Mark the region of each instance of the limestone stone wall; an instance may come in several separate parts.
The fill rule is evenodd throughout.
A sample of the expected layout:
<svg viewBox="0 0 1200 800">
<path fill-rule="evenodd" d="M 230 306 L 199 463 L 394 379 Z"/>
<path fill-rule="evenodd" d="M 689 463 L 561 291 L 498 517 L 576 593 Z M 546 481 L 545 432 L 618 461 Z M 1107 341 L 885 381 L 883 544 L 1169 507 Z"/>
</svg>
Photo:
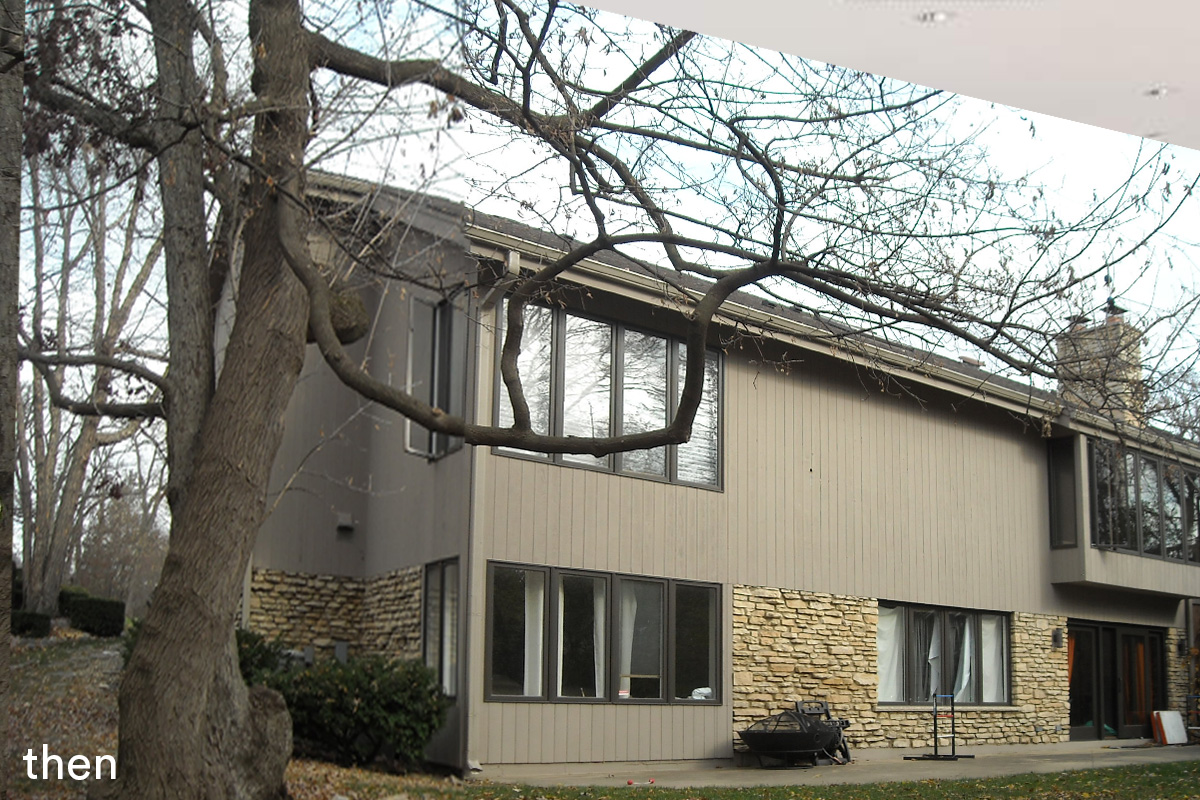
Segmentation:
<svg viewBox="0 0 1200 800">
<path fill-rule="evenodd" d="M 757 719 L 791 706 L 796 699 L 827 700 L 834 715 L 853 721 L 846 735 L 852 747 L 930 747 L 932 720 L 929 707 L 881 706 L 877 703 L 877 647 L 878 601 L 871 598 L 735 585 L 733 616 L 733 712 L 735 733 Z M 1011 705 L 1002 707 L 971 707 L 959 709 L 956 721 L 959 744 L 1032 743 L 1067 741 L 1069 721 L 1069 702 L 1066 647 L 1051 648 L 1053 628 L 1065 628 L 1065 617 L 1017 613 L 1010 617 Z"/>
<path fill-rule="evenodd" d="M 418 566 L 366 580 L 362 609 L 362 629 L 359 642 L 363 652 L 405 659 L 413 659 L 421 657 L 422 633 L 421 613 L 423 569 Z"/>
<path fill-rule="evenodd" d="M 1184 711 L 1186 706 L 1186 696 L 1191 693 L 1188 686 L 1189 678 L 1189 666 L 1190 654 L 1185 646 L 1183 657 L 1179 655 L 1180 641 L 1186 641 L 1186 631 L 1178 628 L 1168 628 L 1166 635 L 1167 693 L 1167 709 Z"/>
<path fill-rule="evenodd" d="M 421 633 L 421 601 L 422 567 L 414 567 L 370 579 L 297 573 L 257 568 L 252 571 L 250 590 L 248 627 L 270 639 L 278 639 L 291 648 L 302 650 L 311 646 L 317 658 L 332 657 L 337 642 L 347 642 L 349 653 L 356 655 L 372 653 L 390 655 L 399 658 L 414 658 L 420 655 Z"/>
</svg>

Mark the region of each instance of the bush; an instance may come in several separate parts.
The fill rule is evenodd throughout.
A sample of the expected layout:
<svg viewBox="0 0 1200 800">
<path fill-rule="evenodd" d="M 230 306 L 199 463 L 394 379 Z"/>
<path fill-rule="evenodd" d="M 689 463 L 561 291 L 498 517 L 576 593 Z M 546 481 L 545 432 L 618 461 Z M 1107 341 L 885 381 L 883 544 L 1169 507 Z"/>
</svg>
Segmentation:
<svg viewBox="0 0 1200 800">
<path fill-rule="evenodd" d="M 345 663 L 324 660 L 310 668 L 279 673 L 271 677 L 267 684 L 283 694 L 293 721 L 294 739 L 298 753 L 329 759 L 344 764 L 368 764 L 381 757 L 391 758 L 405 766 L 420 764 L 425 745 L 443 723 L 449 703 L 440 686 L 435 672 L 418 661 L 393 661 L 379 657 L 351 658 Z"/>
<path fill-rule="evenodd" d="M 286 649 L 279 640 L 268 641 L 262 635 L 248 629 L 240 628 L 236 632 L 236 637 L 240 670 L 244 680 L 249 685 L 264 683 L 268 675 L 279 671 L 283 667 Z"/>
<path fill-rule="evenodd" d="M 51 628 L 51 616 L 35 612 L 14 610 L 11 617 L 12 635 L 33 638 L 42 638 L 49 635 Z"/>
<path fill-rule="evenodd" d="M 125 605 L 123 601 L 81 596 L 76 596 L 69 602 L 71 627 L 101 637 L 118 637 L 125 629 Z"/>
<path fill-rule="evenodd" d="M 60 589 L 58 597 L 58 615 L 64 617 L 73 618 L 73 609 L 76 601 L 82 599 L 91 597 L 87 590 L 81 587 L 75 586 L 65 586 Z"/>
</svg>

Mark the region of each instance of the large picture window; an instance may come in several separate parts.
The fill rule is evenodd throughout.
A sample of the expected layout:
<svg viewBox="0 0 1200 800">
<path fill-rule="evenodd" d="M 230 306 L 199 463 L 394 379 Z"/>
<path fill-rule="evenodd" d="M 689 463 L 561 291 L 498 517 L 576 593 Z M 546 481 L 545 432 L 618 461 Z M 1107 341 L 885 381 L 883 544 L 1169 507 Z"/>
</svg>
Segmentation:
<svg viewBox="0 0 1200 800">
<path fill-rule="evenodd" d="M 923 704 L 932 702 L 935 695 L 952 695 L 957 704 L 1006 704 L 1009 698 L 1008 616 L 1002 614 L 933 607 L 880 603 L 877 638 L 879 677 L 879 703 Z"/>
<path fill-rule="evenodd" d="M 686 347 L 683 342 L 592 319 L 563 310 L 530 305 L 525 308 L 525 325 L 518 365 L 531 415 L 531 426 L 534 432 L 568 436 L 601 437 L 653 430 L 667 425 L 677 406 L 685 375 Z M 709 351 L 706 356 L 703 395 L 693 423 L 692 438 L 685 444 L 597 457 L 575 454 L 547 455 L 498 447 L 498 452 L 528 456 L 563 463 L 704 486 L 717 486 L 720 481 L 720 362 L 717 352 Z M 511 426 L 515 418 L 504 386 L 498 376 L 496 417 L 500 426 Z M 505 314 L 503 305 L 499 313 L 502 345 Z"/>
<path fill-rule="evenodd" d="M 673 580 L 492 563 L 489 568 L 488 695 L 491 700 L 533 699 L 566 702 L 713 702 L 718 700 L 719 666 L 719 586 Z"/>
<path fill-rule="evenodd" d="M 1200 476 L 1176 463 L 1101 440 L 1090 440 L 1089 445 L 1091 495 L 1092 543 L 1097 546 L 1114 548 L 1152 557 L 1200 563 L 1200 544 L 1197 537 L 1197 529 L 1200 518 L 1196 490 Z"/>
</svg>

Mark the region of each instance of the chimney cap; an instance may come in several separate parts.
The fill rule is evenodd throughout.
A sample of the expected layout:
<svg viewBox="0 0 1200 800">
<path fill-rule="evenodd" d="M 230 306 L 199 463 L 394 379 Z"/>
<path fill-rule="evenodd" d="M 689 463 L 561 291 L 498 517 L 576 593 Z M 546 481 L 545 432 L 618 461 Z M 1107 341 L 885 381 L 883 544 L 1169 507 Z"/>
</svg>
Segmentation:
<svg viewBox="0 0 1200 800">
<path fill-rule="evenodd" d="M 1107 301 L 1105 310 L 1108 316 L 1119 316 L 1124 314 L 1128 310 L 1117 305 L 1113 297 L 1110 296 Z"/>
</svg>

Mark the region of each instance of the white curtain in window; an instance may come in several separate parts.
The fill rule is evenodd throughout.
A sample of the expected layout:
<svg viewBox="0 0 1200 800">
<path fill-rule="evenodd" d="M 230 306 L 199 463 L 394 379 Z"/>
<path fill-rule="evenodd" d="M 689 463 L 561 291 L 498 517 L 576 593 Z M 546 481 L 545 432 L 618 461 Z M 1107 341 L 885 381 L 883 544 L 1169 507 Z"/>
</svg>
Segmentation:
<svg viewBox="0 0 1200 800">
<path fill-rule="evenodd" d="M 444 570 L 443 591 L 444 601 L 442 607 L 442 635 L 441 670 L 443 678 L 443 688 L 448 695 L 453 696 L 457 695 L 457 632 L 458 610 L 458 563 L 447 563 Z"/>
<path fill-rule="evenodd" d="M 524 680 L 523 695 L 528 696 L 540 696 L 542 692 L 543 622 L 545 579 L 543 573 L 526 572 L 525 595 L 525 641 Z"/>
<path fill-rule="evenodd" d="M 981 630 L 983 703 L 1003 703 L 1007 699 L 1006 682 L 1006 647 L 1004 618 L 998 615 L 981 615 Z"/>
<path fill-rule="evenodd" d="M 956 676 L 953 694 L 956 701 L 973 701 L 973 669 L 974 655 L 973 626 L 970 619 L 963 614 L 961 633 L 961 645 L 959 651 L 959 662 L 956 668 Z"/>
<path fill-rule="evenodd" d="M 899 702 L 904 700 L 903 691 L 903 609 L 879 606 L 877 638 L 879 680 L 878 699 L 882 702 Z"/>
<path fill-rule="evenodd" d="M 929 699 L 936 697 L 941 691 L 940 679 L 941 675 L 941 628 L 940 621 L 934 618 L 927 660 L 929 668 Z"/>
<path fill-rule="evenodd" d="M 607 695 L 604 666 L 606 649 L 604 640 L 606 628 L 605 619 L 607 603 L 605 593 L 598 588 L 593 597 L 594 609 L 594 626 L 593 630 L 594 650 L 594 661 L 596 696 L 603 697 Z"/>
<path fill-rule="evenodd" d="M 628 699 L 630 695 L 630 679 L 632 660 L 634 630 L 638 605 L 636 593 L 625 589 L 620 594 L 621 631 L 620 652 L 620 681 L 618 699 Z"/>
</svg>

